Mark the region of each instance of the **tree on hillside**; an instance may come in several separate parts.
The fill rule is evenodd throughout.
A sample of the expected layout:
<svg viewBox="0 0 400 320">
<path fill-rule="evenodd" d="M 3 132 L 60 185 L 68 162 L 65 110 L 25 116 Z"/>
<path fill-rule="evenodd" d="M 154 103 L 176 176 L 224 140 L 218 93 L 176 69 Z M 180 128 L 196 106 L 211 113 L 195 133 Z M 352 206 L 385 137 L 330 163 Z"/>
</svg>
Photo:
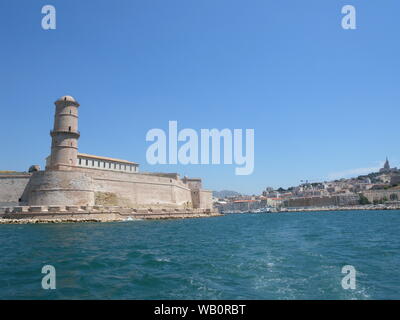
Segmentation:
<svg viewBox="0 0 400 320">
<path fill-rule="evenodd" d="M 362 205 L 366 205 L 371 204 L 367 197 L 366 197 L 362 194 L 360 194 L 359 197 L 359 204 Z"/>
<path fill-rule="evenodd" d="M 398 195 L 396 194 L 391 194 L 390 196 L 390 200 L 393 201 L 397 201 L 398 199 Z"/>
</svg>

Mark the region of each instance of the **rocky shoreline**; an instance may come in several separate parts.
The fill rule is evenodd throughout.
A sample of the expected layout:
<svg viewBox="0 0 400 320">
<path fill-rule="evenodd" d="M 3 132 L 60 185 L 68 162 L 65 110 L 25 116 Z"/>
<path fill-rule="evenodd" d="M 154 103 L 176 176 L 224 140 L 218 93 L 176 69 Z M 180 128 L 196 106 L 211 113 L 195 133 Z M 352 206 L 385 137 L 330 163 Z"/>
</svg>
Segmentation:
<svg viewBox="0 0 400 320">
<path fill-rule="evenodd" d="M 26 224 L 49 223 L 71 223 L 94 222 L 115 222 L 141 220 L 187 219 L 190 218 L 201 218 L 221 216 L 221 214 L 213 210 L 191 209 L 137 209 L 117 207 L 105 207 L 101 206 L 89 207 L 80 207 L 72 206 L 68 207 L 56 206 L 37 206 L 33 207 L 23 206 L 3 208 L 0 214 L 0 224 Z"/>
<path fill-rule="evenodd" d="M 329 207 L 319 207 L 297 208 L 281 208 L 267 211 L 267 210 L 263 211 L 263 210 L 257 212 L 253 211 L 228 212 L 224 211 L 223 213 L 226 214 L 261 213 L 263 214 L 268 213 L 274 214 L 273 213 L 306 212 L 329 211 L 366 211 L 389 210 L 400 210 L 400 204 L 390 205 L 378 204 L 380 205 L 367 205 L 351 206 Z"/>
<path fill-rule="evenodd" d="M 361 205 L 359 206 L 354 206 L 332 207 L 322 207 L 300 208 L 283 208 L 279 211 L 282 212 L 303 212 L 324 211 L 350 211 L 359 210 L 366 211 L 387 210 L 400 210 L 400 205 Z"/>
</svg>

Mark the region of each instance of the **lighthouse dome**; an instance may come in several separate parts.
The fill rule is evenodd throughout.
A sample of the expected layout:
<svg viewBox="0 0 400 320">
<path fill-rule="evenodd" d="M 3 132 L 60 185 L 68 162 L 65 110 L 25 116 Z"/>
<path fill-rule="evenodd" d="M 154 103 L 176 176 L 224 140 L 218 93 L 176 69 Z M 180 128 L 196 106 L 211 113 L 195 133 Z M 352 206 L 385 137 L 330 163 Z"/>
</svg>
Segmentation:
<svg viewBox="0 0 400 320">
<path fill-rule="evenodd" d="M 65 101 L 76 102 L 76 101 L 72 96 L 66 95 L 58 99 L 58 101 Z"/>
<path fill-rule="evenodd" d="M 75 104 L 79 104 L 78 103 L 75 99 L 74 97 L 67 95 L 60 97 L 56 102 L 56 103 L 61 102 L 71 102 Z"/>
</svg>

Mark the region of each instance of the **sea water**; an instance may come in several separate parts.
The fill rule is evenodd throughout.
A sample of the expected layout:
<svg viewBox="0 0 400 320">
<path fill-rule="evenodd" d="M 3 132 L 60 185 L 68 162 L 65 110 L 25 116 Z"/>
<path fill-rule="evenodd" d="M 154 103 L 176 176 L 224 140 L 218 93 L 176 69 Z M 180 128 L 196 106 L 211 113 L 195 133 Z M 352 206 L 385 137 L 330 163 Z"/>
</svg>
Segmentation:
<svg viewBox="0 0 400 320">
<path fill-rule="evenodd" d="M 400 211 L 338 211 L 332 212 L 259 214 L 230 215 L 214 218 L 154 221 L 138 220 L 114 223 L 92 223 L 17 225 L 0 225 L 0 299 L 400 299 Z M 56 290 L 42 290 L 42 268 L 46 265 L 54 266 L 56 273 Z M 356 288 L 345 290 L 342 285 L 342 268 L 350 264 L 356 271 Z"/>
</svg>

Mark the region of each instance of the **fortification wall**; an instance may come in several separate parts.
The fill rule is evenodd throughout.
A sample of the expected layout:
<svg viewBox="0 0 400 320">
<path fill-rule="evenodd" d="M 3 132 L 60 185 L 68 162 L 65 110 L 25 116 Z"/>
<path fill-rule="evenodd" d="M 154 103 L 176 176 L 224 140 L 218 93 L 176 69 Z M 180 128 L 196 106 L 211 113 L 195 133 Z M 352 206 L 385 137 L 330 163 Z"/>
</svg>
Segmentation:
<svg viewBox="0 0 400 320">
<path fill-rule="evenodd" d="M 400 200 L 400 190 L 395 190 L 391 189 L 393 190 L 372 190 L 364 192 L 363 193 L 364 196 L 372 203 L 375 201 L 379 201 L 383 200 L 390 201 L 396 201 Z"/>
<path fill-rule="evenodd" d="M 191 195 L 193 204 L 193 208 L 197 209 L 201 208 L 202 209 L 212 209 L 212 191 L 207 190 L 195 189 L 196 190 L 191 190 Z"/>
<path fill-rule="evenodd" d="M 23 204 L 28 204 L 32 206 L 53 205 L 85 205 L 89 206 L 94 205 L 95 201 L 92 178 L 82 172 L 66 171 L 53 171 L 41 171 L 33 173 L 25 192 L 26 196 L 23 197 Z"/>
<path fill-rule="evenodd" d="M 121 206 L 137 208 L 151 207 L 156 208 L 192 208 L 191 190 L 179 179 L 175 179 L 171 176 L 161 175 L 134 173 L 115 172 L 85 168 L 77 168 L 76 171 L 85 173 L 92 178 L 93 185 L 92 185 L 95 196 L 95 205 Z"/>
<path fill-rule="evenodd" d="M 284 201 L 284 205 L 283 206 L 288 208 L 295 207 L 309 207 L 336 206 L 357 205 L 359 202 L 359 196 L 355 194 L 356 195 L 337 195 L 333 196 L 311 197 L 295 198 L 289 199 Z"/>
<path fill-rule="evenodd" d="M 199 208 L 204 209 L 212 209 L 212 191 L 208 190 L 200 190 L 200 204 Z"/>
<path fill-rule="evenodd" d="M 25 189 L 28 183 L 31 176 L 30 174 L 25 174 L 23 175 L 0 175 L 0 206 L 9 206 L 18 205 L 20 197 L 21 199 Z"/>
<path fill-rule="evenodd" d="M 75 205 L 82 206 L 91 206 L 95 205 L 128 207 L 133 208 L 157 208 L 188 209 L 195 208 L 212 209 L 212 196 L 210 191 L 202 190 L 197 190 L 196 204 L 193 206 L 192 190 L 175 175 L 163 175 L 117 172 L 95 169 L 75 167 L 74 170 L 51 170 L 35 172 L 31 175 L 19 180 L 8 179 L 7 185 L 5 179 L 0 187 L 9 193 L 0 190 L 0 195 L 4 206 L 18 205 L 18 200 L 21 199 L 20 205 L 40 206 L 57 205 L 71 206 Z M 14 188 L 10 188 L 8 184 L 20 182 Z"/>
</svg>

